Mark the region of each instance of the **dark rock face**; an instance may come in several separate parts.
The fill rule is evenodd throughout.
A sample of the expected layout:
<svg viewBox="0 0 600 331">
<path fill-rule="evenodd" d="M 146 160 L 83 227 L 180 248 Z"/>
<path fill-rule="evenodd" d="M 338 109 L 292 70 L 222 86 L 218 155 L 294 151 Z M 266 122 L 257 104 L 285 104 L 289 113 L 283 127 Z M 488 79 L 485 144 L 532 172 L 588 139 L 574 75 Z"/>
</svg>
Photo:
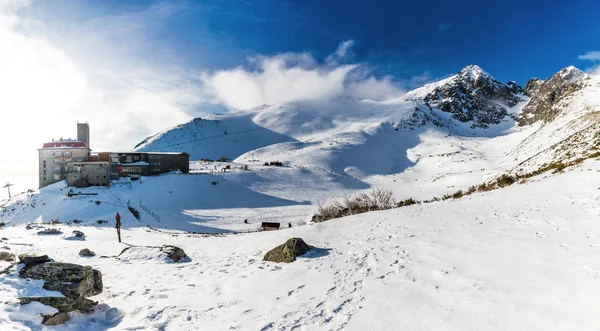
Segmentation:
<svg viewBox="0 0 600 331">
<path fill-rule="evenodd" d="M 19 300 L 21 305 L 28 304 L 35 301 L 36 302 L 56 308 L 60 313 L 66 313 L 78 310 L 85 312 L 89 312 L 98 303 L 96 302 L 85 298 L 53 297 L 20 297 Z"/>
<path fill-rule="evenodd" d="M 521 126 L 532 124 L 538 121 L 550 122 L 560 113 L 560 108 L 556 106 L 563 99 L 583 87 L 583 79 L 588 75 L 576 68 L 572 66 L 560 70 L 549 79 L 544 81 L 533 79 L 528 82 L 526 86 L 526 92 L 533 97 L 522 110 L 518 118 L 518 124 Z"/>
<path fill-rule="evenodd" d="M 291 238 L 283 244 L 269 251 L 264 257 L 263 261 L 268 261 L 280 263 L 290 263 L 295 261 L 297 257 L 308 253 L 312 248 L 304 242 L 302 238 Z"/>
<path fill-rule="evenodd" d="M 60 312 L 59 313 L 49 316 L 44 316 L 44 318 L 42 324 L 46 326 L 50 326 L 59 325 L 63 324 L 70 320 L 69 314 Z"/>
<path fill-rule="evenodd" d="M 473 121 L 472 128 L 486 128 L 491 124 L 499 124 L 508 114 L 507 107 L 512 107 L 522 100 L 523 89 L 513 81 L 506 84 L 499 82 L 476 65 L 471 65 L 464 68 L 454 77 L 443 85 L 436 88 L 430 93 L 426 95 L 423 99 L 427 107 L 439 109 L 450 114 L 457 120 L 463 122 Z"/>
<path fill-rule="evenodd" d="M 525 95 L 529 96 L 530 97 L 534 97 L 537 93 L 538 92 L 541 85 L 545 81 L 534 77 L 529 80 L 525 85 L 524 89 Z"/>
<path fill-rule="evenodd" d="M 83 249 L 79 251 L 79 256 L 86 257 L 92 257 L 96 255 L 94 252 L 86 248 Z"/>
<path fill-rule="evenodd" d="M 47 290 L 60 291 L 65 297 L 75 298 L 93 296 L 101 293 L 103 288 L 102 279 L 102 274 L 98 271 L 89 266 L 83 266 L 75 264 L 55 262 L 48 262 L 35 265 L 29 268 L 19 276 L 23 278 L 40 279 L 45 281 L 43 288 Z"/>
</svg>

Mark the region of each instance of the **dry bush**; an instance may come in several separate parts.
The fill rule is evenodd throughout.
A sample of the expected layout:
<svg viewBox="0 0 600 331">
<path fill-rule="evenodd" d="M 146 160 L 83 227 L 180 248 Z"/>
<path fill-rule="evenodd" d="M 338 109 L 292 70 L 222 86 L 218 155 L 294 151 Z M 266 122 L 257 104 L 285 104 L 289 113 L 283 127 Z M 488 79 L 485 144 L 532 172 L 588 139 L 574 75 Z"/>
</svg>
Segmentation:
<svg viewBox="0 0 600 331">
<path fill-rule="evenodd" d="M 378 189 L 371 192 L 370 194 L 364 193 L 353 195 L 347 195 L 340 201 L 334 201 L 327 205 L 322 202 L 318 202 L 318 210 L 311 220 L 314 222 L 321 222 L 332 219 L 352 215 L 373 211 L 390 209 L 396 207 L 396 202 L 391 191 Z"/>
</svg>

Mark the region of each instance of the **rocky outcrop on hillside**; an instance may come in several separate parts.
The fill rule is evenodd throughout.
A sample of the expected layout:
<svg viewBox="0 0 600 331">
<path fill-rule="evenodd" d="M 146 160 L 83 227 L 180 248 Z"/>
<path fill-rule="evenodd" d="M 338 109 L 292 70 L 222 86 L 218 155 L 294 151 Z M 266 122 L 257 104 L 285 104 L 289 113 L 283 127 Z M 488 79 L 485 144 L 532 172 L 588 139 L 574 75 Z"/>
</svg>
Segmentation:
<svg viewBox="0 0 600 331">
<path fill-rule="evenodd" d="M 525 92 L 532 98 L 522 110 L 517 120 L 520 126 L 532 124 L 538 121 L 550 122 L 557 116 L 561 109 L 558 105 L 566 97 L 583 87 L 583 80 L 587 75 L 582 71 L 572 66 L 568 66 L 555 74 L 548 80 L 531 79 L 525 86 Z"/>
<path fill-rule="evenodd" d="M 536 77 L 529 79 L 529 81 L 525 84 L 524 91 L 525 95 L 529 96 L 530 97 L 534 97 L 537 93 L 538 92 L 541 85 L 544 81 Z"/>
<path fill-rule="evenodd" d="M 472 128 L 486 128 L 491 124 L 499 124 L 509 113 L 507 108 L 513 107 L 522 100 L 523 90 L 519 85 L 512 81 L 507 84 L 498 81 L 474 64 L 464 68 L 456 75 L 443 84 L 422 98 L 428 108 L 436 108 L 451 114 L 453 118 L 462 122 L 473 122 Z"/>
</svg>

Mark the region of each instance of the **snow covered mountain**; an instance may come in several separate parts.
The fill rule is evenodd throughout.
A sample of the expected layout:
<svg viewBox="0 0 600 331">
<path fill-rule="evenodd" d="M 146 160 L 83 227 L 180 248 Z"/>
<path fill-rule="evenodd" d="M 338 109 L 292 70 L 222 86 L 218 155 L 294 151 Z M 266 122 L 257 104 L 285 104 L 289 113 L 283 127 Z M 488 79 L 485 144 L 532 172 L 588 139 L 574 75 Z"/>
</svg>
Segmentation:
<svg viewBox="0 0 600 331">
<path fill-rule="evenodd" d="M 303 102 L 259 107 L 245 111 L 221 115 L 210 115 L 162 132 L 148 138 L 136 146 L 136 150 L 147 151 L 177 150 L 190 153 L 192 159 L 216 159 L 223 156 L 243 162 L 278 160 L 292 166 L 303 167 L 316 166 L 341 174 L 363 179 L 370 176 L 400 174 L 412 167 L 418 167 L 417 160 L 411 159 L 412 151 L 428 146 L 429 137 L 437 135 L 461 137 L 462 144 L 471 143 L 475 140 L 490 140 L 489 144 L 511 140 L 513 145 L 500 148 L 506 156 L 493 160 L 499 166 L 489 176 L 528 165 L 532 167 L 566 158 L 558 150 L 570 144 L 566 140 L 577 134 L 587 137 L 595 130 L 595 114 L 600 103 L 597 99 L 598 79 L 590 77 L 572 66 L 561 70 L 547 80 L 532 79 L 522 88 L 514 82 L 501 83 L 476 65 L 469 65 L 455 75 L 409 92 L 401 98 L 388 101 L 340 99 L 323 102 Z M 582 147 L 570 157 L 580 157 L 589 144 L 582 142 Z M 468 152 L 483 155 L 489 152 L 476 149 Z"/>
</svg>

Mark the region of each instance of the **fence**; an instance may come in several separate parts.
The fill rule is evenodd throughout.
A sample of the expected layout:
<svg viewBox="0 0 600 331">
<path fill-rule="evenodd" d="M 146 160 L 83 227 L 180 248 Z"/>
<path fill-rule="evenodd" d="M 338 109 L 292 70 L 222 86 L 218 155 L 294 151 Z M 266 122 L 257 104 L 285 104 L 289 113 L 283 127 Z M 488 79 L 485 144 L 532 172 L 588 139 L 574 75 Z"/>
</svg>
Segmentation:
<svg viewBox="0 0 600 331">
<path fill-rule="evenodd" d="M 140 203 L 139 205 L 142 210 L 143 210 L 156 220 L 159 222 L 160 222 L 160 216 L 152 211 L 148 208 L 142 204 Z"/>
</svg>

